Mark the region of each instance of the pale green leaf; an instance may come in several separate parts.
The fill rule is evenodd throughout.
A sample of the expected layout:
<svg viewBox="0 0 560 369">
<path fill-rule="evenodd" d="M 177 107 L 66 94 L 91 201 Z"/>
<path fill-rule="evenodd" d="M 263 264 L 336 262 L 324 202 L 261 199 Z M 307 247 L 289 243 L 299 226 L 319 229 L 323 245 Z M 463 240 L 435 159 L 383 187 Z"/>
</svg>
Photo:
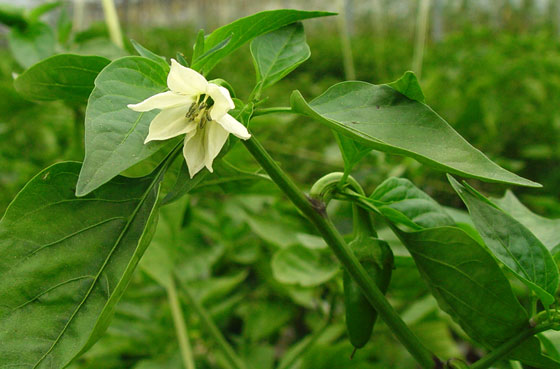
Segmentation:
<svg viewBox="0 0 560 369">
<path fill-rule="evenodd" d="M 44 23 L 36 22 L 22 29 L 13 27 L 8 34 L 9 47 L 11 52 L 16 60 L 22 67 L 27 68 L 40 61 L 54 54 L 55 52 L 55 37 L 54 33 L 50 27 Z"/>
<path fill-rule="evenodd" d="M 290 247 L 284 248 L 277 251 L 272 258 L 272 271 L 275 278 L 282 283 L 291 284 L 297 284 L 304 287 L 316 286 L 326 282 L 335 276 L 339 269 L 338 265 L 332 260 L 317 250 L 309 249 L 303 246 L 296 245 Z"/>
</svg>

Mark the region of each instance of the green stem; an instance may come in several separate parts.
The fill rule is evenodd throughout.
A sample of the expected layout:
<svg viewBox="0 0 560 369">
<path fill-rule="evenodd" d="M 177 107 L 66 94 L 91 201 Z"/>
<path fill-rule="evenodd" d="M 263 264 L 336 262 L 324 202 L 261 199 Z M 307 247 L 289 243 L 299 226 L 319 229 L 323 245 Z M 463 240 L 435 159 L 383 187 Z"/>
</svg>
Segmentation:
<svg viewBox="0 0 560 369">
<path fill-rule="evenodd" d="M 427 369 L 435 368 L 439 360 L 427 349 L 423 345 L 402 320 L 351 251 L 341 235 L 326 216 L 324 202 L 308 199 L 266 151 L 253 135 L 249 140 L 242 141 L 248 150 L 276 184 L 294 204 L 314 225 L 347 271 L 358 284 L 370 302 L 385 322 L 422 368 Z"/>
<path fill-rule="evenodd" d="M 235 352 L 231 345 L 226 340 L 217 327 L 212 319 L 203 306 L 198 302 L 184 283 L 180 283 L 180 288 L 183 293 L 183 295 L 186 299 L 189 306 L 193 308 L 200 319 L 203 325 L 218 345 L 222 352 L 229 361 L 233 368 L 238 369 L 248 369 L 247 365 L 243 361 Z"/>
<path fill-rule="evenodd" d="M 252 116 L 260 116 L 269 114 L 280 113 L 296 113 L 294 112 L 293 112 L 291 107 L 270 107 L 272 108 L 267 108 L 257 109 L 254 111 Z"/>
<path fill-rule="evenodd" d="M 101 0 L 104 12 L 105 18 L 109 32 L 111 40 L 114 44 L 120 48 L 124 48 L 123 38 L 115 5 L 113 0 Z"/>
<path fill-rule="evenodd" d="M 168 286 L 166 288 L 174 324 L 175 326 L 177 337 L 182 359 L 186 369 L 195 369 L 195 366 L 192 351 L 188 336 L 187 329 L 180 303 L 177 294 L 176 286 L 174 280 L 170 279 Z"/>
</svg>

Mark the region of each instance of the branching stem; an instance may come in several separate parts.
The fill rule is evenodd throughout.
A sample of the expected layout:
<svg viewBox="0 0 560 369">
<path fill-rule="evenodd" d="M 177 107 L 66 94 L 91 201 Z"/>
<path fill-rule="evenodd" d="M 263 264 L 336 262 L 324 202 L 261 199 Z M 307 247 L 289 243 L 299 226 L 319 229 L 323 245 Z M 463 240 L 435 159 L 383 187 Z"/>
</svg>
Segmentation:
<svg viewBox="0 0 560 369">
<path fill-rule="evenodd" d="M 250 140 L 242 141 L 248 150 L 276 184 L 317 229 L 343 266 L 356 281 L 372 305 L 391 330 L 423 369 L 434 369 L 440 362 L 419 340 L 406 325 L 350 250 L 342 236 L 327 217 L 324 208 L 324 203 L 308 199 L 253 136 Z"/>
</svg>

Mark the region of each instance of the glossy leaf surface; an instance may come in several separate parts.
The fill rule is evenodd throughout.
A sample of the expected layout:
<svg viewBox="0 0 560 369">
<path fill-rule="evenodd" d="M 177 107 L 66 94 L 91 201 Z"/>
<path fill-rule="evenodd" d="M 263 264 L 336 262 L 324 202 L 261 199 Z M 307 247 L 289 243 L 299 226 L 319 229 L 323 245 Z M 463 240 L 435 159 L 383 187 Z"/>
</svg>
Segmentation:
<svg viewBox="0 0 560 369">
<path fill-rule="evenodd" d="M 487 246 L 495 256 L 499 260 L 513 272 L 515 276 L 523 282 L 537 294 L 546 307 L 554 302 L 554 296 L 558 287 L 559 279 L 558 269 L 551 255 L 544 245 L 522 224 L 499 208 L 471 187 L 464 186 L 449 176 L 450 183 L 466 205 L 476 227 Z"/>
<path fill-rule="evenodd" d="M 66 162 L 51 166 L 32 179 L 17 196 L 0 222 L 0 273 L 2 279 L 0 293 L 0 367 L 60 369 L 94 343 L 107 327 L 115 306 L 125 289 L 139 260 L 151 239 L 157 216 L 155 208 L 158 192 L 157 180 L 153 177 L 138 179 L 116 178 L 87 197 L 75 198 L 74 189 L 80 167 L 80 163 Z"/>
<path fill-rule="evenodd" d="M 393 210 L 397 210 L 400 213 L 404 214 L 414 225 L 406 222 L 404 224 L 414 229 L 429 228 L 454 225 L 456 223 L 437 202 L 407 179 L 394 177 L 386 180 L 378 186 L 369 198 L 385 216 L 392 219 L 392 221 L 399 223 L 401 219 Z"/>
<path fill-rule="evenodd" d="M 418 101 L 410 99 L 388 85 L 375 85 L 358 81 L 338 83 L 308 104 L 299 91 L 293 91 L 291 98 L 292 109 L 306 115 L 351 138 L 362 144 L 377 150 L 411 157 L 425 164 L 440 170 L 492 182 L 501 182 L 536 187 L 540 185 L 518 176 L 500 167 L 466 141 L 443 119 L 428 106 Z"/>
<path fill-rule="evenodd" d="M 86 102 L 90 94 L 94 87 L 94 80 L 104 67 L 110 63 L 110 60 L 103 57 L 93 56 L 85 56 L 69 54 L 59 54 L 43 60 L 32 66 L 23 73 L 14 81 L 14 85 L 17 91 L 28 100 L 63 100 L 71 102 Z"/>
<path fill-rule="evenodd" d="M 78 182 L 76 192 L 77 196 L 83 196 L 109 181 L 120 173 L 152 155 L 168 142 L 162 141 L 155 141 L 143 144 L 148 132 L 149 124 L 159 111 L 137 112 L 128 108 L 127 104 L 137 103 L 151 96 L 166 90 L 168 85 L 166 81 L 168 72 L 161 64 L 147 58 L 135 56 L 131 56 L 115 60 L 100 73 L 95 81 L 95 87 L 91 94 L 86 111 L 85 124 L 85 158 Z"/>
</svg>

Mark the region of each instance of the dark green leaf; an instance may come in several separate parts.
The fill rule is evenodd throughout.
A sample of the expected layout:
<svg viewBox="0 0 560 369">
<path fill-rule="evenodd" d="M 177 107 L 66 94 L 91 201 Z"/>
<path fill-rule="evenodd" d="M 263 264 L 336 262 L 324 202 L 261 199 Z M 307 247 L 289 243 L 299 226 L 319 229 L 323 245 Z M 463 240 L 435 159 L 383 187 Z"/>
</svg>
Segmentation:
<svg viewBox="0 0 560 369">
<path fill-rule="evenodd" d="M 41 368 L 61 368 L 94 343 L 106 329 L 116 305 L 124 291 L 140 258 L 148 245 L 154 230 L 157 214 L 155 207 L 158 194 L 158 179 L 152 176 L 139 179 L 116 178 L 87 197 L 75 198 L 74 189 L 80 167 L 79 163 L 59 163 L 46 169 L 30 181 L 12 202 L 0 224 L 0 272 L 2 279 L 0 292 L 0 367 Z"/>
<path fill-rule="evenodd" d="M 30 25 L 24 29 L 12 28 L 8 35 L 9 47 L 16 60 L 22 67 L 27 68 L 40 61 L 54 54 L 55 52 L 55 37 L 51 28 L 46 24 L 38 22 Z"/>
<path fill-rule="evenodd" d="M 95 87 L 91 94 L 86 111 L 85 124 L 85 158 L 78 182 L 76 192 L 77 196 L 82 196 L 94 190 L 122 172 L 150 156 L 166 145 L 166 141 L 157 141 L 144 144 L 150 123 L 158 111 L 152 111 L 141 113 L 128 109 L 127 104 L 136 103 L 167 89 L 167 71 L 162 64 L 143 57 L 135 56 L 129 56 L 113 61 L 100 73 L 95 81 Z"/>
<path fill-rule="evenodd" d="M 520 361 L 532 367 L 544 369 L 560 369 L 560 362 L 552 358 L 541 353 L 541 344 L 537 337 L 531 337 L 516 348 L 508 355 L 511 359 Z"/>
<path fill-rule="evenodd" d="M 499 199 L 492 199 L 498 206 L 526 227 L 543 243 L 548 250 L 554 253 L 560 245 L 560 219 L 549 219 L 534 213 L 521 203 L 515 195 L 511 191 L 507 191 L 503 197 Z"/>
<path fill-rule="evenodd" d="M 471 187 L 467 185 L 463 186 L 452 177 L 448 176 L 450 183 L 466 205 L 477 229 L 488 247 L 495 256 L 499 260 L 507 267 L 523 282 L 537 294 L 546 307 L 554 302 L 554 296 L 558 287 L 559 279 L 558 269 L 551 255 L 544 245 L 524 226 L 512 217 L 500 209 Z"/>
<path fill-rule="evenodd" d="M 12 6 L 8 4 L 0 4 L 0 23 L 1 23 L 9 27 L 17 27 L 20 29 L 24 29 L 27 25 L 27 21 L 24 16 L 24 9 L 22 8 Z"/>
<path fill-rule="evenodd" d="M 110 60 L 102 57 L 94 56 L 85 56 L 69 54 L 60 54 L 48 58 L 35 64 L 25 71 L 14 81 L 14 85 L 17 91 L 25 98 L 31 100 L 63 100 L 71 102 L 86 102 L 90 94 L 94 87 L 94 80 L 103 68 L 109 64 Z"/>
<path fill-rule="evenodd" d="M 257 73 L 257 83 L 261 83 L 261 88 L 265 88 L 277 82 L 310 57 L 311 53 L 305 39 L 305 34 L 302 22 L 297 22 L 260 36 L 253 40 L 250 47 Z"/>
<path fill-rule="evenodd" d="M 509 283 L 497 263 L 487 251 L 459 228 L 451 227 L 437 227 L 409 233 L 399 232 L 401 238 L 414 259 L 420 272 L 429 285 L 441 308 L 449 314 L 464 330 L 473 339 L 489 347 L 495 347 L 529 326 L 527 314 L 513 294 Z"/>
<path fill-rule="evenodd" d="M 352 81 L 337 84 L 308 104 L 298 91 L 294 91 L 291 98 L 292 109 L 315 119 L 340 133 L 374 149 L 394 154 L 409 156 L 436 169 L 493 182 L 502 182 L 535 187 L 540 185 L 509 172 L 488 159 L 484 154 L 469 144 L 444 120 L 426 105 L 408 98 L 387 85 L 374 85 L 364 82 Z"/>
<path fill-rule="evenodd" d="M 196 70 L 203 70 L 207 73 L 223 58 L 237 49 L 247 42 L 260 35 L 264 34 L 300 20 L 325 16 L 334 15 L 334 13 L 315 11 L 307 11 L 291 10 L 281 9 L 261 12 L 244 18 L 239 19 L 225 26 L 218 28 L 206 37 L 204 45 L 204 53 L 214 48 L 229 37 L 231 38 L 227 45 L 216 52 L 210 57 L 204 60 L 200 59 L 193 62 L 193 68 Z"/>
</svg>

